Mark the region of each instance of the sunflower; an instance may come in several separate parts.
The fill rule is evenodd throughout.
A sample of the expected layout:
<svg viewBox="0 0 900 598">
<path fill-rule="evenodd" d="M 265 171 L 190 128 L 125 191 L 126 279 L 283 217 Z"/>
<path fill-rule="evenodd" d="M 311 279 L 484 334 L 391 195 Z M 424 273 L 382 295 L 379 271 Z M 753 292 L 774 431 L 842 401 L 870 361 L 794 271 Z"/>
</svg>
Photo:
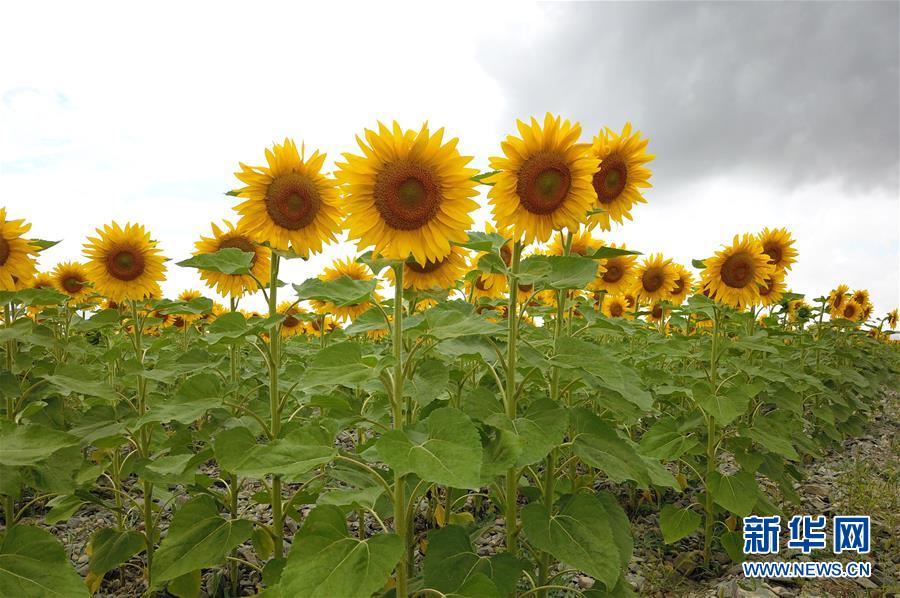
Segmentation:
<svg viewBox="0 0 900 598">
<path fill-rule="evenodd" d="M 802 299 L 797 299 L 787 302 L 787 313 L 790 322 L 795 323 L 798 321 L 806 321 L 812 317 L 812 307 Z"/>
<path fill-rule="evenodd" d="M 862 306 L 851 298 L 850 300 L 845 301 L 841 307 L 832 311 L 831 316 L 836 319 L 841 318 L 854 322 L 859 321 L 862 311 Z"/>
<path fill-rule="evenodd" d="M 635 266 L 636 256 L 632 254 L 627 254 L 604 259 L 603 263 L 604 271 L 586 287 L 591 291 L 605 291 L 610 294 L 620 295 L 630 291 L 633 286 L 636 273 Z M 608 247 L 626 249 L 625 245 L 618 246 L 613 243 Z"/>
<path fill-rule="evenodd" d="M 82 264 L 75 262 L 64 262 L 58 264 L 53 271 L 52 275 L 54 287 L 62 293 L 73 299 L 80 299 L 86 296 L 90 289 L 90 285 L 85 268 Z"/>
<path fill-rule="evenodd" d="M 409 258 L 404 262 L 403 271 L 403 285 L 405 289 L 426 290 L 438 288 L 443 289 L 454 288 L 457 281 L 461 278 L 466 269 L 466 251 L 459 247 L 453 245 L 449 254 L 435 261 L 428 260 L 424 265 L 418 263 L 415 259 Z M 393 268 L 387 271 L 387 277 L 392 283 L 394 279 Z"/>
<path fill-rule="evenodd" d="M 637 300 L 642 303 L 649 301 L 667 300 L 676 286 L 677 273 L 672 260 L 663 258 L 662 254 L 656 254 L 648 257 L 636 268 L 634 281 L 631 289 Z"/>
<path fill-rule="evenodd" d="M 277 306 L 277 313 L 286 317 L 282 322 L 280 328 L 280 335 L 283 337 L 290 337 L 300 335 L 306 333 L 307 322 L 298 316 L 306 312 L 300 306 L 287 302 L 283 302 Z"/>
<path fill-rule="evenodd" d="M 38 272 L 28 285 L 28 288 L 35 289 L 56 289 L 54 282 L 54 277 L 49 273 L 44 273 Z"/>
<path fill-rule="evenodd" d="M 796 260 L 798 253 L 794 248 L 794 240 L 786 228 L 774 229 L 765 228 L 758 236 L 764 252 L 768 256 L 770 264 L 774 265 L 778 271 L 791 270 L 791 266 Z"/>
<path fill-rule="evenodd" d="M 94 289 L 103 296 L 117 302 L 146 299 L 159 289 L 159 282 L 165 279 L 166 266 L 155 241 L 150 240 L 150 234 L 142 225 L 127 223 L 123 228 L 114 222 L 97 230 L 99 237 L 90 237 L 84 247 L 84 252 L 89 261 L 86 265 L 88 277 L 94 284 Z"/>
<path fill-rule="evenodd" d="M 759 286 L 759 298 L 757 304 L 766 307 L 775 305 L 780 303 L 783 295 L 787 287 L 785 282 L 783 270 L 776 270 L 766 278 L 764 283 Z"/>
<path fill-rule="evenodd" d="M 232 297 L 238 297 L 248 292 L 255 292 L 258 288 L 258 284 L 254 279 L 264 282 L 268 282 L 270 275 L 270 250 L 266 247 L 253 242 L 249 233 L 240 226 L 236 228 L 230 221 L 224 221 L 225 229 L 221 228 L 214 223 L 211 224 L 212 237 L 201 236 L 200 240 L 196 242 L 194 255 L 216 252 L 223 249 L 234 248 L 253 254 L 250 267 L 250 274 L 240 275 L 232 275 L 200 269 L 200 276 L 208 285 L 222 295 L 228 295 Z"/>
<path fill-rule="evenodd" d="M 375 342 L 379 341 L 389 336 L 389 331 L 387 327 L 383 327 L 385 328 L 374 329 L 366 331 L 366 338 Z"/>
<path fill-rule="evenodd" d="M 837 310 L 842 306 L 848 293 L 849 288 L 846 284 L 841 284 L 829 294 L 828 303 L 832 311 Z"/>
<path fill-rule="evenodd" d="M 676 263 L 672 263 L 676 273 L 675 285 L 669 297 L 668 301 L 674 305 L 678 305 L 682 304 L 690 293 L 693 285 L 693 274 L 683 266 Z"/>
<path fill-rule="evenodd" d="M 895 329 L 898 325 L 898 321 L 900 321 L 900 313 L 896 308 L 888 313 L 886 317 L 887 324 L 891 329 Z"/>
<path fill-rule="evenodd" d="M 344 153 L 345 162 L 336 163 L 339 169 L 335 175 L 343 190 L 350 239 L 357 239 L 360 247 L 373 247 L 375 253 L 394 260 L 407 260 L 412 256 L 414 262 L 424 267 L 441 259 L 451 251 L 451 242 L 465 242 L 468 237 L 466 232 L 473 222 L 469 213 L 479 206 L 472 198 L 477 195 L 476 182 L 471 178 L 479 171 L 465 166 L 473 159 L 459 154 L 456 137 L 443 144 L 444 128 L 431 135 L 426 123 L 417 133 L 411 130 L 403 131 L 395 121 L 391 130 L 380 122 L 377 132 L 366 129 L 365 141 L 356 137 L 363 156 Z"/>
<path fill-rule="evenodd" d="M 344 277 L 359 281 L 366 281 L 373 280 L 374 276 L 369 268 L 365 265 L 349 259 L 335 261 L 330 267 L 326 268 L 318 278 L 324 281 L 329 281 Z M 361 303 L 338 307 L 332 302 L 316 300 L 311 300 L 312 307 L 318 313 L 331 313 L 340 321 L 357 318 L 361 314 L 374 306 L 369 300 Z"/>
<path fill-rule="evenodd" d="M 573 232 L 571 245 L 569 249 L 569 255 L 587 256 L 593 254 L 598 249 L 603 246 L 603 242 L 597 239 L 594 239 L 589 230 Z M 560 256 L 565 255 L 565 244 L 567 235 L 561 232 L 557 232 L 553 236 L 552 240 L 548 249 L 547 254 L 553 256 Z"/>
<path fill-rule="evenodd" d="M 286 138 L 283 144 L 276 144 L 265 152 L 267 166 L 251 166 L 241 163 L 241 170 L 234 175 L 248 186 L 237 190 L 238 195 L 247 200 L 234 207 L 241 217 L 237 227 L 259 243 L 267 242 L 274 249 L 285 250 L 290 248 L 302 257 L 320 251 L 324 241 L 335 241 L 335 233 L 341 229 L 342 214 L 339 205 L 339 192 L 332 180 L 320 173 L 327 155 L 316 151 L 306 160 L 304 146 L 299 153 L 295 141 Z"/>
<path fill-rule="evenodd" d="M 603 314 L 610 318 L 620 318 L 631 319 L 633 316 L 633 308 L 629 306 L 627 301 L 624 296 L 614 295 L 607 295 L 603 301 L 601 309 Z"/>
<path fill-rule="evenodd" d="M 600 160 L 598 169 L 593 173 L 592 182 L 595 205 L 601 212 L 592 214 L 587 225 L 591 227 L 598 225 L 604 230 L 611 230 L 611 220 L 622 225 L 624 219 L 632 220 L 630 212 L 635 203 L 646 203 L 640 189 L 652 187 L 649 181 L 652 172 L 643 165 L 654 159 L 653 155 L 646 153 L 648 139 L 641 139 L 640 131 L 632 132 L 631 123 L 626 123 L 619 135 L 607 127 L 595 137 L 591 149 L 592 156 Z"/>
<path fill-rule="evenodd" d="M 181 329 L 204 317 L 203 314 L 173 314 L 172 321 L 172 326 Z M 198 291 L 193 289 L 188 289 L 181 292 L 178 296 L 178 300 L 184 302 L 189 302 L 195 299 L 201 298 L 202 294 Z"/>
<path fill-rule="evenodd" d="M 306 334 L 317 338 L 321 338 L 323 329 L 326 334 L 334 330 L 337 326 L 337 321 L 330 314 L 326 314 L 318 318 L 314 318 L 306 321 L 304 325 Z"/>
<path fill-rule="evenodd" d="M 464 290 L 466 297 L 471 297 L 474 302 L 481 298 L 495 299 L 505 296 L 508 287 L 508 283 L 505 277 L 491 273 L 481 273 L 473 279 L 467 277 L 465 283 Z"/>
<path fill-rule="evenodd" d="M 745 233 L 742 237 L 735 235 L 731 246 L 727 246 L 705 261 L 706 267 L 702 275 L 704 282 L 708 283 L 712 298 L 719 302 L 727 304 L 740 309 L 757 301 L 759 297 L 759 287 L 764 285 L 775 269 L 764 252 L 758 238 Z"/>
<path fill-rule="evenodd" d="M 415 304 L 413 309 L 414 313 L 418 313 L 426 311 L 434 306 L 438 305 L 438 301 L 436 299 L 428 297 L 422 298 L 416 298 Z M 388 317 L 392 319 L 392 315 Z"/>
<path fill-rule="evenodd" d="M 11 291 L 19 289 L 21 285 L 27 284 L 36 274 L 36 263 L 34 258 L 38 249 L 28 240 L 21 237 L 32 228 L 30 223 L 26 223 L 23 219 L 15 220 L 7 220 L 5 208 L 0 208 L 0 290 Z"/>
<path fill-rule="evenodd" d="M 868 290 L 864 289 L 859 289 L 852 292 L 851 299 L 855 301 L 862 306 L 870 302 L 870 295 Z"/>
<path fill-rule="evenodd" d="M 870 302 L 866 301 L 868 302 L 861 304 L 860 321 L 863 322 L 868 322 L 871 318 L 874 311 L 874 305 Z"/>
<path fill-rule="evenodd" d="M 577 230 L 585 220 L 592 203 L 591 177 L 597 168 L 598 161 L 589 156 L 587 144 L 579 143 L 581 126 L 546 113 L 543 126 L 533 117 L 530 125 L 517 120 L 517 127 L 521 137 L 509 135 L 501 145 L 504 156 L 490 158 L 490 166 L 498 172 L 484 180 L 494 184 L 488 194 L 493 208 L 494 218 L 500 228 L 512 231 L 513 237 L 529 243 L 533 241 L 546 242 L 554 230 Z"/>
<path fill-rule="evenodd" d="M 665 320 L 668 316 L 671 310 L 663 307 L 661 302 L 656 301 L 650 305 L 646 318 L 648 322 L 657 324 Z"/>
</svg>

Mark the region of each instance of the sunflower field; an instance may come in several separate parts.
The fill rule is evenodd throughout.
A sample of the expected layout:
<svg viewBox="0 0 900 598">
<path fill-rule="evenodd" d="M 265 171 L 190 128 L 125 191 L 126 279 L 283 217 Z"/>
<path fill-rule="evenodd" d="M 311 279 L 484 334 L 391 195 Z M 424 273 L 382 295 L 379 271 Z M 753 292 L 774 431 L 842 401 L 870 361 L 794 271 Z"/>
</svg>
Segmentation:
<svg viewBox="0 0 900 598">
<path fill-rule="evenodd" d="M 806 471 L 825 451 L 868 429 L 886 388 L 896 387 L 900 362 L 894 335 L 899 313 L 876 314 L 866 289 L 788 289 L 788 275 L 799 257 L 788 230 L 742 231 L 690 264 L 677 264 L 657 248 L 606 244 L 598 234 L 629 223 L 650 182 L 648 140 L 630 127 L 602 130 L 587 144 L 580 125 L 551 115 L 518 123 L 481 173 L 443 132 L 381 124 L 357 137 L 358 150 L 343 154 L 326 173 L 326 155 L 288 139 L 265 150 L 263 166 L 238 165 L 233 222 L 214 223 L 190 256 L 166 256 L 142 224 L 103 223 L 84 243 L 83 258 L 39 273 L 35 260 L 52 242 L 30 238 L 30 223 L 0 208 L 0 394 L 0 500 L 5 523 L 0 540 L 0 597 L 119 595 L 318 597 L 629 596 L 638 591 L 625 576 L 638 539 L 631 526 L 637 512 L 653 516 L 660 543 L 691 555 L 701 576 L 743 559 L 740 517 L 795 512 Z M 303 260 L 346 237 L 359 251 L 336 261 L 313 279 L 281 280 L 284 261 Z M 80 561 L 70 558 L 54 531 L 88 512 L 92 528 Z M 163 298 L 160 284 L 173 268 L 195 268 L 210 290 Z M 482 192 L 492 210 L 492 222 L 475 225 Z"/>
</svg>

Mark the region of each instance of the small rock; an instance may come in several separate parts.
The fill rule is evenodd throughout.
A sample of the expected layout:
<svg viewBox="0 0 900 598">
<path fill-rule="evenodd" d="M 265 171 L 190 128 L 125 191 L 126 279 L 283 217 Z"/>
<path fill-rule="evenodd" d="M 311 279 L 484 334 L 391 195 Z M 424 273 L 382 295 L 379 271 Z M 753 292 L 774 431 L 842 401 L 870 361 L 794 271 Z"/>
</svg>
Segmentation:
<svg viewBox="0 0 900 598">
<path fill-rule="evenodd" d="M 854 581 L 860 586 L 865 589 L 878 589 L 879 586 L 872 582 L 869 578 L 863 577 L 855 578 L 854 577 Z"/>
<path fill-rule="evenodd" d="M 583 576 L 577 576 L 576 581 L 580 589 L 590 589 L 594 586 L 595 580 L 590 577 L 581 575 Z"/>
</svg>

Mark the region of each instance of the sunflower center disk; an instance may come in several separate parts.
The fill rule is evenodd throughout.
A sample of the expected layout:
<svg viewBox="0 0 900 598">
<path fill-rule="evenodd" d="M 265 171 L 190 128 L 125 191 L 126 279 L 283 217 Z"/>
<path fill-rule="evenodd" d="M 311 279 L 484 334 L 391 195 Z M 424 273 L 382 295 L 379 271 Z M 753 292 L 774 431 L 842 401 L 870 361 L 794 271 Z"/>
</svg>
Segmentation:
<svg viewBox="0 0 900 598">
<path fill-rule="evenodd" d="M 679 277 L 676 281 L 674 289 L 673 288 L 672 294 L 676 296 L 680 295 L 684 291 L 685 283 L 683 278 Z"/>
<path fill-rule="evenodd" d="M 443 264 L 445 260 L 430 261 L 432 260 L 426 260 L 426 264 L 422 265 L 413 260 L 407 260 L 406 265 L 411 271 L 422 274 L 430 273 L 439 269 Z"/>
<path fill-rule="evenodd" d="M 615 263 L 607 263 L 606 267 L 607 269 L 605 273 L 602 276 L 603 281 L 609 283 L 614 283 L 620 280 L 624 274 L 624 270 L 619 264 Z"/>
<path fill-rule="evenodd" d="M 402 230 L 415 230 L 421 228 L 434 218 L 438 211 L 442 198 L 440 186 L 433 172 L 420 164 L 410 161 L 401 161 L 385 165 L 384 169 L 376 176 L 373 192 L 375 205 L 385 223 L 392 228 Z"/>
<path fill-rule="evenodd" d="M 754 261 L 751 255 L 747 253 L 737 253 L 727 258 L 721 268 L 721 277 L 723 282 L 728 286 L 734 288 L 744 288 L 753 280 L 755 271 Z"/>
<path fill-rule="evenodd" d="M 301 321 L 293 316 L 289 315 L 283 322 L 283 326 L 287 328 L 293 328 L 297 326 Z"/>
<path fill-rule="evenodd" d="M 652 317 L 656 319 L 660 319 L 662 316 L 662 307 L 658 305 L 654 305 L 651 312 Z"/>
<path fill-rule="evenodd" d="M 251 259 L 251 266 L 255 265 L 256 261 L 256 253 L 254 245 L 246 238 L 238 236 L 224 239 L 219 243 L 219 250 L 229 248 L 236 248 L 244 252 L 253 253 L 253 257 Z"/>
<path fill-rule="evenodd" d="M 11 253 L 11 249 L 8 241 L 0 235 L 0 266 L 4 265 L 7 261 Z"/>
<path fill-rule="evenodd" d="M 119 280 L 124 281 L 132 281 L 139 277 L 144 271 L 145 263 L 142 255 L 129 249 L 121 249 L 110 254 L 107 260 L 107 269 L 110 275 Z"/>
<path fill-rule="evenodd" d="M 265 198 L 265 204 L 267 212 L 273 222 L 282 227 L 291 230 L 299 230 L 311 224 L 314 220 L 320 208 L 321 198 L 314 182 L 307 177 L 298 173 L 292 173 L 280 176 L 272 181 L 267 190 Z"/>
<path fill-rule="evenodd" d="M 764 247 L 764 251 L 770 259 L 769 260 L 769 264 L 777 264 L 781 262 L 782 256 L 782 252 L 780 247 L 776 244 L 772 244 Z"/>
<path fill-rule="evenodd" d="M 621 304 L 616 303 L 610 306 L 610 314 L 614 317 L 621 317 L 623 314 L 623 308 Z"/>
<path fill-rule="evenodd" d="M 534 214 L 545 215 L 552 214 L 563 204 L 569 192 L 571 185 L 571 174 L 564 157 L 552 152 L 539 152 L 530 157 L 522 166 L 519 171 L 516 191 L 522 206 L 528 211 Z"/>
<path fill-rule="evenodd" d="M 486 286 L 486 282 L 484 278 L 485 277 L 479 276 L 477 280 L 475 285 L 477 289 L 481 291 L 485 291 L 487 290 Z"/>
<path fill-rule="evenodd" d="M 651 293 L 656 291 L 661 288 L 664 282 L 664 271 L 660 268 L 650 268 L 642 275 L 642 285 L 645 291 Z"/>
<path fill-rule="evenodd" d="M 601 162 L 600 169 L 594 174 L 592 182 L 598 201 L 603 204 L 610 204 L 621 194 L 627 183 L 627 166 L 623 159 L 617 155 L 610 155 Z"/>
<path fill-rule="evenodd" d="M 73 277 L 69 277 L 62 280 L 62 285 L 65 290 L 71 293 L 76 293 L 80 291 L 84 286 L 83 281 Z"/>
</svg>

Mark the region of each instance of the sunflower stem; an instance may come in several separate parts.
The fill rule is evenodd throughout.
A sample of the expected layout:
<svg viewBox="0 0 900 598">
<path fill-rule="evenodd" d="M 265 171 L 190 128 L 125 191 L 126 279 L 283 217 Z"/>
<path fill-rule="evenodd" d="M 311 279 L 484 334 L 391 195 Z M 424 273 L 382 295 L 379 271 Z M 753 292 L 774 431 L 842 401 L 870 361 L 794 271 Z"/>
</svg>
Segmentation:
<svg viewBox="0 0 900 598">
<path fill-rule="evenodd" d="M 707 460 L 706 477 L 704 481 L 705 491 L 705 523 L 703 557 L 705 566 L 709 566 L 714 522 L 714 511 L 713 498 L 709 488 L 709 481 L 712 475 L 716 470 L 716 451 L 717 443 L 715 418 L 711 415 L 707 415 Z M 711 391 L 713 393 L 717 392 L 717 358 L 719 327 L 719 309 L 714 307 L 713 327 L 711 343 L 710 366 L 709 378 Z"/>
<path fill-rule="evenodd" d="M 393 265 L 395 276 L 395 292 L 393 310 L 392 349 L 395 363 L 394 368 L 392 393 L 393 429 L 398 430 L 402 429 L 404 425 L 403 402 L 402 326 L 403 280 L 403 262 Z M 395 473 L 393 493 L 394 521 L 395 532 L 403 542 L 404 548 L 401 559 L 396 568 L 396 596 L 401 597 L 409 596 L 407 587 L 410 562 L 410 545 L 408 537 L 405 489 L 405 476 Z"/>
<path fill-rule="evenodd" d="M 155 526 L 153 516 L 153 483 L 143 479 L 142 484 L 143 502 L 142 511 L 146 549 L 146 572 L 148 588 L 152 588 L 152 569 L 155 539 Z M 132 322 L 132 334 L 135 357 L 143 370 L 144 354 L 142 346 L 142 323 L 138 312 L 136 300 L 131 302 Z M 152 436 L 152 430 L 148 425 L 139 430 L 139 453 L 141 457 L 148 459 L 150 455 Z M 137 374 L 138 391 L 137 404 L 139 418 L 146 413 L 146 380 L 142 374 Z"/>
<path fill-rule="evenodd" d="M 271 437 L 275 440 L 280 432 L 281 422 L 279 387 L 280 343 L 280 332 L 278 323 L 273 323 L 269 330 L 269 391 L 271 422 L 270 427 Z M 271 491 L 272 526 L 274 549 L 274 558 L 279 559 L 284 557 L 284 518 L 282 500 L 282 481 L 280 476 L 274 474 L 272 478 Z M 273 318 L 277 313 L 277 291 L 280 256 L 273 252 L 271 260 L 271 266 L 268 297 L 269 317 Z"/>
<path fill-rule="evenodd" d="M 505 396 L 505 406 L 506 414 L 510 420 L 514 420 L 517 414 L 516 403 L 516 374 L 518 325 L 517 306 L 518 272 L 522 249 L 521 240 L 515 240 L 510 267 L 508 274 L 508 283 L 509 295 L 507 315 L 508 325 L 507 354 Z M 507 471 L 506 478 L 505 508 L 506 544 L 507 551 L 514 556 L 518 553 L 517 538 L 517 507 L 519 470 L 514 466 Z"/>
</svg>

